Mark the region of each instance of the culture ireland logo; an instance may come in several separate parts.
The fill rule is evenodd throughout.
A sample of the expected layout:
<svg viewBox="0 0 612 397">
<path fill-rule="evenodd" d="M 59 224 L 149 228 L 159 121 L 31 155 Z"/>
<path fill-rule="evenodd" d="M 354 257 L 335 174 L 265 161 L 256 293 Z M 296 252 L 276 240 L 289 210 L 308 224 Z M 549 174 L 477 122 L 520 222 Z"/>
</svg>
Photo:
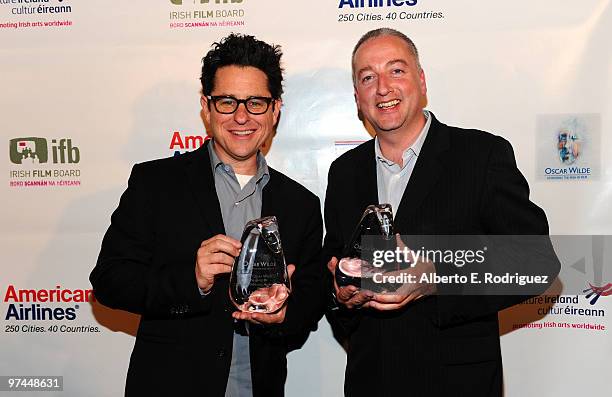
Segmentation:
<svg viewBox="0 0 612 397">
<path fill-rule="evenodd" d="M 0 0 L 0 29 L 20 30 L 27 29 L 48 28 L 52 29 L 69 27 L 73 25 L 72 16 L 73 10 L 69 0 Z"/>
<path fill-rule="evenodd" d="M 601 296 L 607 296 L 612 295 L 612 283 L 608 283 L 604 286 L 599 287 L 592 284 L 588 283 L 590 288 L 584 290 L 583 292 L 586 293 L 585 298 L 590 299 L 589 303 L 594 306 L 595 304 Z"/>
</svg>

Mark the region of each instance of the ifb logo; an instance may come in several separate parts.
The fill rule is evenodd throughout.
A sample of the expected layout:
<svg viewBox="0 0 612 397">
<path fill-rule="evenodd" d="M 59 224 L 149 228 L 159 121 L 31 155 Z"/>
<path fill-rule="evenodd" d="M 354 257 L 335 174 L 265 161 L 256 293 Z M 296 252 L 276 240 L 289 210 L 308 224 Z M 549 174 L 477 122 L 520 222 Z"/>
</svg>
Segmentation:
<svg viewBox="0 0 612 397">
<path fill-rule="evenodd" d="M 9 153 L 10 161 L 15 164 L 22 164 L 29 162 L 36 164 L 48 162 L 48 156 L 49 152 L 46 138 L 34 137 L 25 137 L 23 138 L 15 138 L 10 140 L 9 149 Z M 71 139 L 61 138 L 63 139 L 51 139 L 51 147 L 52 161 L 54 164 L 61 163 L 78 163 L 80 160 L 80 153 L 78 147 L 72 145 Z"/>
<path fill-rule="evenodd" d="M 590 304 L 593 305 L 596 303 L 600 296 L 607 296 L 612 295 L 612 283 L 609 283 L 604 286 L 600 287 L 595 286 L 589 283 L 590 288 L 583 291 L 585 293 L 589 292 L 585 297 L 586 299 L 593 298 L 590 300 Z"/>
<path fill-rule="evenodd" d="M 192 0 L 193 4 L 207 4 L 212 2 L 217 4 L 221 4 L 221 3 L 225 4 L 230 3 L 241 3 L 244 1 L 242 0 Z M 184 2 L 183 0 L 170 0 L 171 3 L 175 5 L 182 5 Z M 189 0 L 185 2 L 189 2 L 191 2 Z"/>
<path fill-rule="evenodd" d="M 11 162 L 15 164 L 21 164 L 25 161 L 29 161 L 33 163 L 46 163 L 48 160 L 48 152 L 46 139 L 33 137 L 29 137 L 25 138 L 17 138 L 10 140 L 10 145 L 9 152 Z"/>
</svg>

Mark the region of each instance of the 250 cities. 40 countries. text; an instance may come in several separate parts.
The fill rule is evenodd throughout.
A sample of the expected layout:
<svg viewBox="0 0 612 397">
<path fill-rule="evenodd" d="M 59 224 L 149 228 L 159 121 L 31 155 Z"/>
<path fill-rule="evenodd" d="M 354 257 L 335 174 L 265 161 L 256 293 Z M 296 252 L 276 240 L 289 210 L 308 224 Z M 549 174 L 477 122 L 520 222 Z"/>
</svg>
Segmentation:
<svg viewBox="0 0 612 397">
<path fill-rule="evenodd" d="M 27 324 L 6 324 L 4 332 L 7 333 L 96 333 L 100 332 L 99 326 L 81 325 L 77 326 L 64 324 L 58 325 L 57 324 L 46 326 Z"/>
</svg>

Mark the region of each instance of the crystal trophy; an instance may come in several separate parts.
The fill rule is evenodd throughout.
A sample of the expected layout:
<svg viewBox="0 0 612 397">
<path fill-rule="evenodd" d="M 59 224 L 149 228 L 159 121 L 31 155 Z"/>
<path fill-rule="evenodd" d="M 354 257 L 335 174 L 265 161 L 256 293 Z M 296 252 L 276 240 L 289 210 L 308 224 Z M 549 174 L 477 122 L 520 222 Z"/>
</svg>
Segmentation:
<svg viewBox="0 0 612 397">
<path fill-rule="evenodd" d="M 279 310 L 284 304 L 290 293 L 291 287 L 284 256 L 276 217 L 270 216 L 250 221 L 246 225 L 241 238 L 242 246 L 241 252 L 235 260 L 230 278 L 230 297 L 235 306 L 243 312 L 250 312 L 273 313 Z"/>
<path fill-rule="evenodd" d="M 383 272 L 390 269 L 380 268 L 376 268 L 372 263 L 374 245 L 379 249 L 387 250 L 388 249 L 395 250 L 395 237 L 394 232 L 392 206 L 388 204 L 369 205 L 364 212 L 359 223 L 354 231 L 349 244 L 345 248 L 342 256 L 336 268 L 335 275 L 336 282 L 339 287 L 353 285 L 360 288 L 362 283 L 362 279 L 366 278 L 371 279 L 374 274 Z M 372 246 L 364 247 L 361 240 L 366 236 L 372 236 L 370 240 Z M 386 290 L 386 285 L 380 287 Z"/>
</svg>

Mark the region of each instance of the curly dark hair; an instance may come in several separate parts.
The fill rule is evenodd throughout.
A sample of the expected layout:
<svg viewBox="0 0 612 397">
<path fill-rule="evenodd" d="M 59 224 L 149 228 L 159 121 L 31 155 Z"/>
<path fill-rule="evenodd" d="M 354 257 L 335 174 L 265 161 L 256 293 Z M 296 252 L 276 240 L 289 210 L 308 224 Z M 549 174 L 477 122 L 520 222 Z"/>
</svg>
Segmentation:
<svg viewBox="0 0 612 397">
<path fill-rule="evenodd" d="M 283 92 L 282 82 L 283 80 L 283 70 L 280 65 L 280 59 L 282 55 L 281 47 L 277 45 L 271 45 L 257 39 L 253 36 L 233 33 L 228 36 L 213 44 L 211 49 L 202 60 L 202 68 L 200 80 L 202 85 L 202 91 L 204 95 L 210 95 L 214 87 L 216 71 L 221 67 L 233 65 L 242 66 L 249 66 L 257 68 L 266 74 L 268 82 L 268 88 L 271 94 L 274 99 L 280 99 Z"/>
</svg>

